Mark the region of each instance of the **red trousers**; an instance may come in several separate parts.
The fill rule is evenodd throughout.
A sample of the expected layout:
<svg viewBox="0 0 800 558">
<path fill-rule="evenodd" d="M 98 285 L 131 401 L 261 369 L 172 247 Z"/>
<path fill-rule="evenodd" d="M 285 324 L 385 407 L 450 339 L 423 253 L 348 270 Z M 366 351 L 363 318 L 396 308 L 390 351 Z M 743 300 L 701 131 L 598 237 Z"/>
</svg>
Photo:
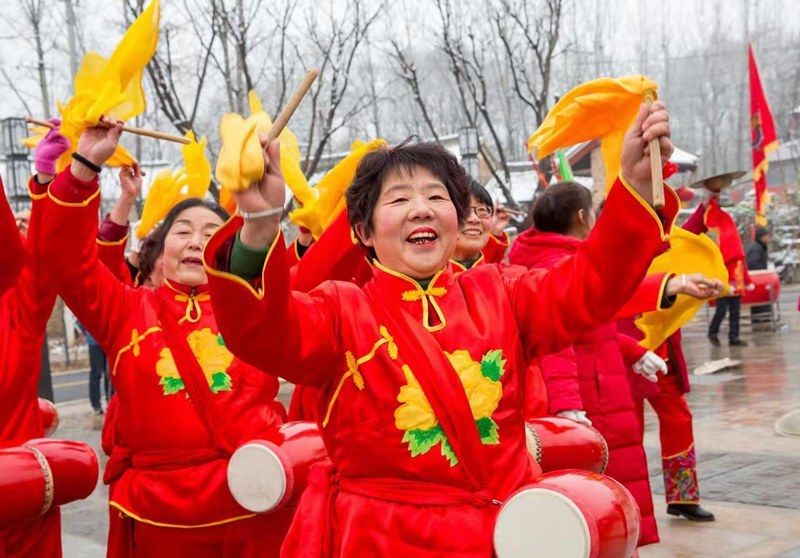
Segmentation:
<svg viewBox="0 0 800 558">
<path fill-rule="evenodd" d="M 116 509 L 110 507 L 110 526 L 107 558 L 278 558 L 283 540 L 293 517 L 294 509 L 287 509 L 225 524 L 208 527 L 190 528 L 159 527 L 124 516 Z"/>
<path fill-rule="evenodd" d="M 699 503 L 699 494 L 696 469 L 696 460 L 692 424 L 692 415 L 685 398 L 679 387 L 676 374 L 658 374 L 659 395 L 646 398 L 658 416 L 666 502 L 671 503 Z M 638 400 L 637 411 L 643 422 L 643 400 Z"/>
<path fill-rule="evenodd" d="M 20 523 L 0 527 L 0 558 L 62 558 L 60 520 L 60 510 L 56 507 L 42 517 Z"/>
</svg>

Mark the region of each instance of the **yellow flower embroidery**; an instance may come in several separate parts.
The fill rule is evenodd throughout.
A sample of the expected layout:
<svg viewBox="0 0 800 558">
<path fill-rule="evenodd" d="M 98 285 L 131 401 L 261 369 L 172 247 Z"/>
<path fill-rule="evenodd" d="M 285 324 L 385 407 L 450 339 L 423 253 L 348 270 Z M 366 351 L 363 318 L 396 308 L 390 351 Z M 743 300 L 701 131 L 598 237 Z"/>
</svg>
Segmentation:
<svg viewBox="0 0 800 558">
<path fill-rule="evenodd" d="M 474 361 L 467 350 L 457 350 L 452 353 L 444 353 L 457 372 L 466 394 L 483 444 L 499 444 L 498 426 L 491 417 L 497 407 L 502 396 L 502 386 L 500 379 L 504 372 L 506 362 L 502 357 L 502 350 L 488 351 L 479 362 Z M 401 404 L 395 411 L 395 426 L 404 432 L 403 442 L 407 442 L 412 457 L 426 453 L 437 444 L 441 444 L 440 452 L 453 465 L 457 464 L 458 460 L 437 420 L 428 400 L 419 383 L 408 366 L 404 365 L 402 369 L 407 383 L 401 387 L 397 399 Z"/>
<path fill-rule="evenodd" d="M 407 384 L 401 387 L 397 399 L 402 405 L 395 410 L 395 423 L 398 428 L 405 431 L 414 430 L 426 430 L 432 428 L 438 424 L 428 400 L 421 387 L 408 366 L 403 364 L 402 370 L 406 378 Z"/>
<path fill-rule="evenodd" d="M 187 336 L 187 342 L 201 367 L 212 392 L 228 391 L 232 390 L 232 382 L 227 370 L 234 358 L 233 354 L 228 351 L 221 336 L 213 333 L 208 327 L 203 329 L 194 331 Z M 161 378 L 160 383 L 163 387 L 164 395 L 169 395 L 179 392 L 185 388 L 169 348 L 163 348 L 160 353 L 159 360 L 156 364 L 156 372 Z"/>
</svg>

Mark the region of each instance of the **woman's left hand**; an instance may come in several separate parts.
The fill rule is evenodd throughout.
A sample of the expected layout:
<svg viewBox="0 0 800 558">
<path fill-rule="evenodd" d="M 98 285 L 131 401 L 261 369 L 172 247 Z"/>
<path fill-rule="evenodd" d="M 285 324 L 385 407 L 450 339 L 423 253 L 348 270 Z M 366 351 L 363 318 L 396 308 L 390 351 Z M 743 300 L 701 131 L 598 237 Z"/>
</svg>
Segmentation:
<svg viewBox="0 0 800 558">
<path fill-rule="evenodd" d="M 698 299 L 703 300 L 721 297 L 724 287 L 723 283 L 715 279 L 710 279 L 701 274 L 697 273 L 695 274 L 683 274 L 674 276 L 668 280 L 666 287 L 666 294 L 669 296 L 674 296 L 678 294 L 683 294 Z"/>
<path fill-rule="evenodd" d="M 621 155 L 621 176 L 646 200 L 652 204 L 652 186 L 649 141 L 658 138 L 662 161 L 666 161 L 671 155 L 674 149 L 670 139 L 670 133 L 669 117 L 664 103 L 657 101 L 650 105 L 642 104 L 636 119 L 624 138 Z"/>
<path fill-rule="evenodd" d="M 510 221 L 511 215 L 503 205 L 498 205 L 495 210 L 492 219 L 491 228 L 490 233 L 497 238 L 503 237 L 504 230 L 508 225 Z"/>
</svg>

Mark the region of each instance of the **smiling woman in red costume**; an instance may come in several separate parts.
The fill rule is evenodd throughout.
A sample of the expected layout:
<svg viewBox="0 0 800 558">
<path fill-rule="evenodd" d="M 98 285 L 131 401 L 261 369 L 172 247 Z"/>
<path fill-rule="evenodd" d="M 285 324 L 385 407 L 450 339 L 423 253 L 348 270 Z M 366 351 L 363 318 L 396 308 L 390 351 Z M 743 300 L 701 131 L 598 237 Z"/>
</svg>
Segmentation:
<svg viewBox="0 0 800 558">
<path fill-rule="evenodd" d="M 99 196 L 97 172 L 117 146 L 122 126 L 109 123 L 110 127 L 88 128 L 81 137 L 74 163 L 52 182 L 44 209 L 43 250 L 53 273 L 59 277 L 59 293 L 110 357 L 112 380 L 119 399 L 115 446 L 104 476 L 110 484 L 110 507 L 120 520 L 112 523 L 108 554 L 115 557 L 243 557 L 276 555 L 284 532 L 280 523 L 288 518 L 280 514 L 254 517 L 235 503 L 226 485 L 227 458 L 240 441 L 258 437 L 281 423 L 272 405 L 278 386 L 276 378 L 260 373 L 231 354 L 217 328 L 201 258 L 203 245 L 226 217 L 218 207 L 193 198 L 177 205 L 165 218 L 160 234 L 164 282 L 160 287 L 134 289 L 123 284 L 99 260 L 95 242 Z"/>
<path fill-rule="evenodd" d="M 522 405 L 525 350 L 549 353 L 611 317 L 637 287 L 668 232 L 678 207 L 671 204 L 660 218 L 648 203 L 651 187 L 646 141 L 659 137 L 664 157 L 672 153 L 666 109 L 659 102 L 641 112 L 623 147 L 622 176 L 609 193 L 607 226 L 599 226 L 571 260 L 547 273 L 539 270 L 508 278 L 497 265 L 483 265 L 456 276 L 449 262 L 469 208 L 469 179 L 452 155 L 434 143 L 418 143 L 378 149 L 364 158 L 347 193 L 348 215 L 360 241 L 372 253 L 374 278 L 361 288 L 349 283 L 328 282 L 306 294 L 292 291 L 278 219 L 286 188 L 278 165 L 280 147 L 276 141 L 265 148 L 265 176 L 236 196 L 242 214 L 221 227 L 206 247 L 205 258 L 217 320 L 230 349 L 267 372 L 282 375 L 293 382 L 320 387 L 328 404 L 322 433 L 333 465 L 318 469 L 304 494 L 282 552 L 284 556 L 457 556 L 489 558 L 493 554 L 492 532 L 499 505 L 509 494 L 537 477 L 538 471 L 526 451 Z M 261 259 L 244 258 L 260 251 Z"/>
<path fill-rule="evenodd" d="M 44 427 L 39 414 L 38 397 L 38 386 L 41 363 L 41 353 L 47 321 L 52 311 L 56 296 L 51 274 L 46 271 L 41 250 L 42 206 L 48 184 L 55 174 L 55 162 L 70 144 L 59 132 L 59 120 L 52 120 L 55 126 L 36 147 L 35 158 L 36 175 L 30 178 L 28 185 L 32 211 L 16 221 L 8 213 L 8 208 L 0 222 L 0 274 L 0 364 L 0 448 L 10 448 L 44 436 Z M 55 507 L 41 517 L 0 529 L 0 556 L 18 557 L 25 556 L 61 556 L 61 547 L 59 509 Z"/>
</svg>

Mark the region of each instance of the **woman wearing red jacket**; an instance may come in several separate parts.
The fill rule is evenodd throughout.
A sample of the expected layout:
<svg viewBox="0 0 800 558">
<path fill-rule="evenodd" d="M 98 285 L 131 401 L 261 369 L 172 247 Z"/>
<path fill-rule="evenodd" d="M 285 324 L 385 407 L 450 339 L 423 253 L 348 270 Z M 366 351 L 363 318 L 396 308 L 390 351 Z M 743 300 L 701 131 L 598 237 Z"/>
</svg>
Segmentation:
<svg viewBox="0 0 800 558">
<path fill-rule="evenodd" d="M 289 516 L 279 513 L 253 517 L 233 500 L 226 483 L 227 456 L 243 441 L 259 437 L 282 422 L 273 405 L 278 386 L 277 378 L 262 374 L 230 353 L 218 330 L 201 261 L 203 244 L 225 220 L 219 209 L 194 198 L 180 203 L 166 216 L 159 233 L 164 281 L 159 287 L 134 289 L 122 282 L 100 262 L 96 243 L 99 196 L 97 170 L 116 148 L 122 126 L 88 128 L 81 136 L 75 160 L 51 185 L 43 207 L 42 250 L 52 275 L 59 276 L 58 292 L 110 357 L 112 379 L 119 400 L 114 445 L 105 473 L 111 507 L 121 519 L 110 530 L 108 555 L 114 557 L 242 557 L 277 556 Z"/>
<path fill-rule="evenodd" d="M 641 425 L 638 419 L 628 380 L 628 367 L 654 378 L 657 357 L 639 346 L 634 339 L 618 334 L 615 321 L 610 321 L 581 336 L 572 347 L 541 358 L 539 364 L 547 387 L 550 413 L 593 424 L 603 435 L 608 443 L 610 455 L 606 474 L 623 483 L 635 497 L 643 514 L 639 545 L 650 544 L 658 541 L 649 482 L 646 457 L 641 441 Z M 595 220 L 590 191 L 578 184 L 570 182 L 551 185 L 536 202 L 532 211 L 534 226 L 516 238 L 509 255 L 510 263 L 538 269 L 550 269 L 575 253 L 594 226 Z M 689 290 L 680 283 L 664 274 L 646 278 L 633 298 L 617 315 L 630 315 L 647 310 L 656 310 L 673 295 Z M 707 297 L 706 289 L 718 286 L 699 277 L 689 282 Z"/>
<path fill-rule="evenodd" d="M 351 283 L 330 281 L 307 293 L 292 291 L 278 222 L 286 188 L 279 169 L 279 144 L 273 141 L 265 151 L 265 175 L 236 197 L 242 216 L 234 218 L 214 234 L 204 254 L 217 318 L 231 349 L 267 372 L 281 375 L 294 382 L 318 386 L 328 404 L 322 434 L 332 465 L 317 471 L 303 496 L 282 552 L 286 557 L 392 556 L 489 558 L 493 553 L 493 527 L 500 503 L 516 490 L 537 478 L 538 472 L 525 446 L 522 400 L 528 350 L 546 355 L 570 343 L 575 337 L 609 319 L 632 294 L 661 245 L 676 212 L 673 198 L 665 209 L 666 227 L 646 200 L 651 188 L 647 139 L 660 137 L 662 154 L 670 153 L 666 112 L 660 102 L 643 108 L 623 146 L 622 178 L 612 187 L 606 209 L 610 217 L 576 250 L 575 257 L 547 272 L 536 270 L 509 278 L 498 265 L 482 265 L 456 275 L 450 263 L 459 230 L 469 211 L 468 176 L 450 153 L 433 143 L 407 144 L 375 150 L 364 158 L 347 193 L 348 215 L 360 241 L 373 255 L 373 279 L 360 288 Z M 262 253 L 261 261 L 242 262 L 243 248 Z"/>
<path fill-rule="evenodd" d="M 5 207 L 0 222 L 0 274 L 0 375 L 0 448 L 14 447 L 44 436 L 44 427 L 41 420 L 38 403 L 38 387 L 46 325 L 55 303 L 56 293 L 52 276 L 45 267 L 41 236 L 43 227 L 42 209 L 48 183 L 54 178 L 56 160 L 70 145 L 58 131 L 59 120 L 52 120 L 55 126 L 38 145 L 35 154 L 36 175 L 30 178 L 28 185 L 31 202 L 31 210 L 27 225 L 15 221 L 3 197 L 2 203 Z M 61 556 L 60 510 L 57 506 L 36 519 L 0 527 L 0 556 L 12 558 L 32 556 Z"/>
</svg>

